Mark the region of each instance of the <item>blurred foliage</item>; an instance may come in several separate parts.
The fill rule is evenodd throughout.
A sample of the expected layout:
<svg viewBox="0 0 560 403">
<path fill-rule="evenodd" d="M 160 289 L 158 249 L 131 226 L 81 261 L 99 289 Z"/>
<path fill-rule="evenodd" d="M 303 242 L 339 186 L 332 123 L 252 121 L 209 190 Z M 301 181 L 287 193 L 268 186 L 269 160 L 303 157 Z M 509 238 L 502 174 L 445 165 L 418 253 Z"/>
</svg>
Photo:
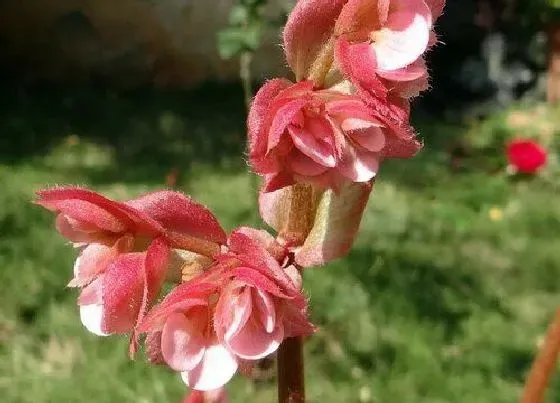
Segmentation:
<svg viewBox="0 0 560 403">
<path fill-rule="evenodd" d="M 560 167 L 558 167 L 557 155 L 560 150 L 560 128 L 557 123 L 560 115 L 560 105 L 553 105 L 542 103 L 529 105 L 518 105 L 483 120 L 472 122 L 461 141 L 465 157 L 478 161 L 484 169 L 491 172 L 504 168 L 504 152 L 506 144 L 510 141 L 517 138 L 534 140 L 546 148 L 549 153 L 549 160 L 546 172 L 560 187 Z"/>
<path fill-rule="evenodd" d="M 218 42 L 218 50 L 222 59 L 229 59 L 239 56 L 245 52 L 255 52 L 259 47 L 261 43 L 264 31 L 271 22 L 266 19 L 264 12 L 267 0 L 237 0 L 237 2 L 231 9 L 229 15 L 229 26 L 218 32 L 217 36 Z"/>
</svg>

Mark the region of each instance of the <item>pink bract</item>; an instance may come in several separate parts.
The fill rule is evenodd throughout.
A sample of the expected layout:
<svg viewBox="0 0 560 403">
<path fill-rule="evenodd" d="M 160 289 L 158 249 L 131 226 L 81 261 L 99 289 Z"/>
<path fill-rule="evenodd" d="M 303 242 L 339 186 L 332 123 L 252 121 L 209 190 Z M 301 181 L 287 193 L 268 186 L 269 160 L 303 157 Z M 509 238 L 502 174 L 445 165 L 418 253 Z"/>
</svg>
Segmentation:
<svg viewBox="0 0 560 403">
<path fill-rule="evenodd" d="M 382 159 L 386 157 L 408 157 L 414 155 L 421 146 L 408 126 L 393 123 L 386 117 L 388 113 L 358 96 L 331 90 L 314 90 L 311 80 L 293 84 L 286 80 L 276 79 L 268 82 L 260 89 L 253 103 L 248 119 L 249 133 L 249 154 L 252 167 L 259 174 L 265 176 L 265 191 L 273 191 L 295 183 L 308 183 L 324 188 L 339 189 L 344 182 L 367 183 L 375 177 Z M 401 122 L 405 121 L 408 113 L 406 107 L 399 111 Z"/>
</svg>

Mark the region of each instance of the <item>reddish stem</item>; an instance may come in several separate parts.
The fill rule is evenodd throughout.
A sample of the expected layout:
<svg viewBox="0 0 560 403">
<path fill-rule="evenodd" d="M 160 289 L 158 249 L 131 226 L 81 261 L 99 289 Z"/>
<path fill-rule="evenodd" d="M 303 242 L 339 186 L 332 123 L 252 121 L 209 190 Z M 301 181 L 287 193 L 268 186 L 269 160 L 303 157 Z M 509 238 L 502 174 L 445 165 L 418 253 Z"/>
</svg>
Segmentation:
<svg viewBox="0 0 560 403">
<path fill-rule="evenodd" d="M 303 342 L 303 337 L 294 337 L 285 339 L 279 348 L 277 360 L 278 388 L 278 403 L 305 403 L 304 373 Z"/>
<path fill-rule="evenodd" d="M 522 403 L 543 403 L 546 390 L 555 368 L 560 350 L 560 308 L 556 313 L 555 317 L 549 328 L 544 344 L 533 364 L 525 385 L 522 401 Z"/>
</svg>

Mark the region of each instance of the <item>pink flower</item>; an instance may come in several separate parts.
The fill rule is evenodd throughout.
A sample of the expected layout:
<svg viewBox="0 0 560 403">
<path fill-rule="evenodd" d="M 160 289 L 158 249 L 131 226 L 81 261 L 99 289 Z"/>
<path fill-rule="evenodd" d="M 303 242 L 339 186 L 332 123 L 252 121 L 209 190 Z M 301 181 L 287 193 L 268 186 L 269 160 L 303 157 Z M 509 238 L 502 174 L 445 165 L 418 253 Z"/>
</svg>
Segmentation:
<svg viewBox="0 0 560 403">
<path fill-rule="evenodd" d="M 428 84 L 426 68 L 422 56 L 429 46 L 436 42 L 433 32 L 433 23 L 443 10 L 444 0 L 335 0 L 328 2 L 317 0 L 302 0 L 297 3 L 288 20 L 284 34 L 284 41 L 287 58 L 298 79 L 313 78 L 326 74 L 334 66 L 329 66 L 328 59 L 323 56 L 335 50 L 335 64 L 356 86 L 379 95 L 391 90 L 402 96 L 409 97 L 426 88 Z"/>
<path fill-rule="evenodd" d="M 517 139 L 510 142 L 507 146 L 507 156 L 509 164 L 518 172 L 528 174 L 534 174 L 547 164 L 547 152 L 542 146 L 535 142 L 530 140 Z"/>
<path fill-rule="evenodd" d="M 299 291 L 298 272 L 292 265 L 283 270 L 277 261 L 285 256 L 283 250 L 268 233 L 247 228 L 240 228 L 232 233 L 228 241 L 229 250 L 216 257 L 216 264 L 199 276 L 178 286 L 150 311 L 138 329 L 149 334 L 147 338 L 149 356 L 152 361 L 163 361 L 174 370 L 181 372 L 182 379 L 190 387 L 196 390 L 206 391 L 220 388 L 232 378 L 243 359 L 256 360 L 274 352 L 284 338 L 312 333 L 314 328 L 307 319 L 307 303 Z"/>
<path fill-rule="evenodd" d="M 301 280 L 297 269 L 293 266 L 282 268 L 276 259 L 266 248 L 266 244 L 272 245 L 274 240 L 268 233 L 247 228 L 240 228 L 231 235 L 228 242 L 229 253 L 220 258 L 221 264 L 230 267 L 224 274 L 226 280 L 217 302 L 214 323 L 218 339 L 239 358 L 250 360 L 257 360 L 265 357 L 276 351 L 284 338 L 312 334 L 315 327 L 307 320 L 307 304 L 300 292 Z"/>
<path fill-rule="evenodd" d="M 214 331 L 212 322 L 219 286 L 217 281 L 204 275 L 179 285 L 168 294 L 161 303 L 153 308 L 146 317 L 139 329 L 143 332 L 148 332 L 152 335 L 147 340 L 149 350 L 161 350 L 161 358 L 171 368 L 181 373 L 183 381 L 193 389 L 204 391 L 213 390 L 221 387 L 230 380 L 237 370 L 238 366 L 236 357 L 219 342 Z"/>
<path fill-rule="evenodd" d="M 171 248 L 184 248 L 193 252 L 211 256 L 220 251 L 220 244 L 225 243 L 225 234 L 214 217 L 206 208 L 177 192 L 156 192 L 128 202 L 115 202 L 89 190 L 77 188 L 54 188 L 40 191 L 37 203 L 57 213 L 57 227 L 60 233 L 82 250 L 74 266 L 74 277 L 68 286 L 83 287 L 78 301 L 82 322 L 88 330 L 99 335 L 131 332 L 143 315 L 148 306 L 157 296 L 167 273 Z"/>
<path fill-rule="evenodd" d="M 312 82 L 308 81 L 293 84 L 286 80 L 276 79 L 268 82 L 259 91 L 253 103 L 248 119 L 250 161 L 254 170 L 265 177 L 265 191 L 273 191 L 295 183 L 309 183 L 324 188 L 328 187 L 338 189 L 345 182 L 367 183 L 375 177 L 383 157 L 410 157 L 421 147 L 408 125 L 397 124 L 395 119 L 388 119 L 389 112 L 381 111 L 381 106 L 374 108 L 357 96 L 331 90 L 314 90 Z M 398 110 L 400 122 L 407 122 L 408 110 L 406 105 L 390 104 Z"/>
</svg>

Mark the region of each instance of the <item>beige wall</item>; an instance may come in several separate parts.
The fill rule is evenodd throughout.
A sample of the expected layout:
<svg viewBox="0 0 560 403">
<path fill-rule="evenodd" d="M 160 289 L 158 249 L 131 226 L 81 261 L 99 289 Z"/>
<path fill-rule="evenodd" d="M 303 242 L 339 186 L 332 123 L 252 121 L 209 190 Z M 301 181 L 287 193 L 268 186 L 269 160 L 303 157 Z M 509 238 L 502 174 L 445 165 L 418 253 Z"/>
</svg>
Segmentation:
<svg viewBox="0 0 560 403">
<path fill-rule="evenodd" d="M 234 79 L 237 74 L 237 62 L 222 62 L 216 52 L 215 33 L 227 24 L 227 17 L 232 0 L 5 0 L 0 5 L 0 38 L 2 42 L 4 57 L 21 59 L 28 66 L 32 66 L 30 74 L 42 77 L 84 79 L 92 74 L 132 83 L 150 78 L 160 84 L 191 85 L 207 79 Z M 285 64 L 281 50 L 279 32 L 268 32 L 265 44 L 257 57 L 254 69 L 257 77 L 270 77 L 282 73 Z M 290 0 L 279 0 L 267 10 L 272 15 L 279 11 L 278 3 Z"/>
</svg>

